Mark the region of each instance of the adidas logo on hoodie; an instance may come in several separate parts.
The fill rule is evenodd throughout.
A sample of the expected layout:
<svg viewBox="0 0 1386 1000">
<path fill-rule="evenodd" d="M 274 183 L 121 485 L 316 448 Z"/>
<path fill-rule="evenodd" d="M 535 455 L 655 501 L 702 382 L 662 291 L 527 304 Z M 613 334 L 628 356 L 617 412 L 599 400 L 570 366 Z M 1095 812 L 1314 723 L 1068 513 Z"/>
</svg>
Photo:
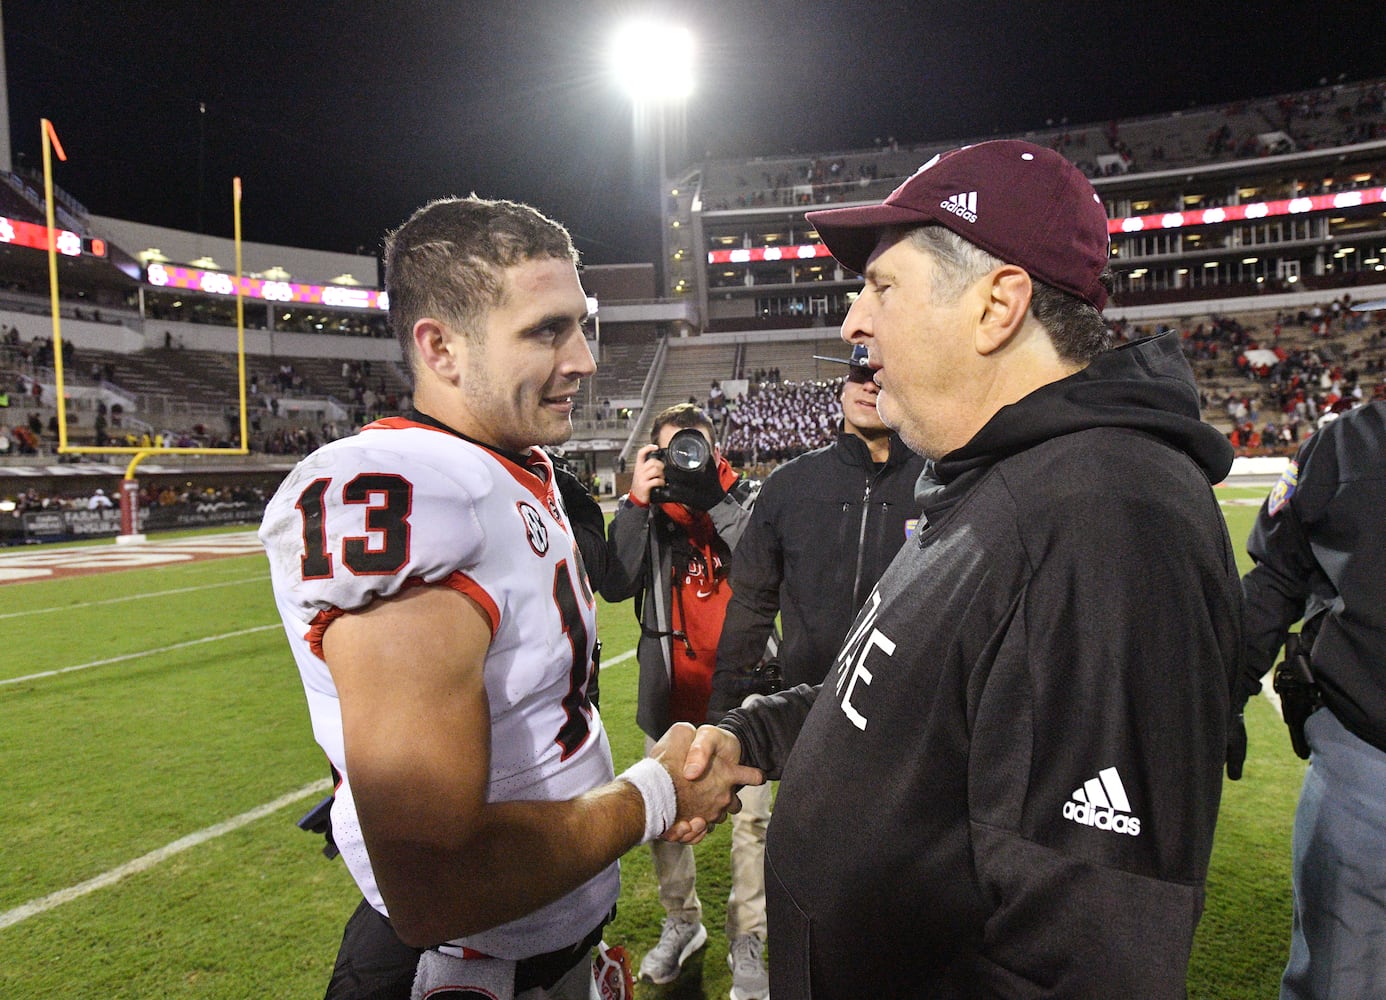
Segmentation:
<svg viewBox="0 0 1386 1000">
<path fill-rule="evenodd" d="M 1073 792 L 1071 799 L 1063 804 L 1063 817 L 1079 824 L 1137 837 L 1141 828 L 1141 819 L 1130 814 L 1130 804 L 1117 770 L 1113 766 L 1100 771 L 1098 777 L 1087 781 L 1083 786 Z"/>
</svg>

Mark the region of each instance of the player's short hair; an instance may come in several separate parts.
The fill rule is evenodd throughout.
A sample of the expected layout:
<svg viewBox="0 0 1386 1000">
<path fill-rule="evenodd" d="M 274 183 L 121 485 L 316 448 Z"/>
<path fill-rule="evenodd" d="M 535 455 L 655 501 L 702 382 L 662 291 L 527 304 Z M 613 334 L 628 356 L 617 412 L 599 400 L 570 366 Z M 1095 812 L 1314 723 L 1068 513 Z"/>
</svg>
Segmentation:
<svg viewBox="0 0 1386 1000">
<path fill-rule="evenodd" d="M 1061 359 L 1071 364 L 1086 364 L 1111 347 L 1113 338 L 1099 311 L 1085 300 L 1043 282 L 1031 275 L 1032 293 L 1028 312 L 1043 326 Z M 943 226 L 927 225 L 910 229 L 905 236 L 915 248 L 929 255 L 936 263 L 931 290 L 942 302 L 955 302 L 965 289 L 977 280 L 1006 263 Z M 1108 266 L 1099 277 L 1102 284 L 1110 293 L 1114 285 L 1113 273 Z"/>
<path fill-rule="evenodd" d="M 504 270 L 526 260 L 548 258 L 571 260 L 576 266 L 580 258 L 565 227 L 530 206 L 506 200 L 486 200 L 473 195 L 466 198 L 451 197 L 433 201 L 418 209 L 402 226 L 386 236 L 384 247 L 385 284 L 389 300 L 389 324 L 400 344 L 407 370 L 412 377 L 414 356 L 413 329 L 418 320 L 429 316 L 452 324 L 469 337 L 480 334 L 479 319 L 502 300 Z"/>
<path fill-rule="evenodd" d="M 712 421 L 705 411 L 695 404 L 686 402 L 671 406 L 661 411 L 655 416 L 651 431 L 651 443 L 657 443 L 661 430 L 666 426 L 672 425 L 680 429 L 691 428 L 701 428 L 707 432 L 709 439 L 715 440 L 715 429 Z"/>
</svg>

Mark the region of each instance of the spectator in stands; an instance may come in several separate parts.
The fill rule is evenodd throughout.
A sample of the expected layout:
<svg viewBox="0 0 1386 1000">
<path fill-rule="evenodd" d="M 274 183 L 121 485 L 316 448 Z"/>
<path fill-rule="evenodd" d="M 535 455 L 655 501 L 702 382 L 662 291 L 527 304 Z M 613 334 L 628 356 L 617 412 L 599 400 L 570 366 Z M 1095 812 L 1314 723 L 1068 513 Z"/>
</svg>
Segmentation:
<svg viewBox="0 0 1386 1000">
<path fill-rule="evenodd" d="M 15 449 L 19 455 L 36 455 L 40 449 L 40 440 L 27 426 L 16 426 L 11 433 L 16 445 Z"/>
<path fill-rule="evenodd" d="M 110 509 L 113 505 L 111 499 L 107 496 L 103 488 L 97 488 L 87 502 L 87 510 L 98 511 L 104 509 Z"/>
</svg>

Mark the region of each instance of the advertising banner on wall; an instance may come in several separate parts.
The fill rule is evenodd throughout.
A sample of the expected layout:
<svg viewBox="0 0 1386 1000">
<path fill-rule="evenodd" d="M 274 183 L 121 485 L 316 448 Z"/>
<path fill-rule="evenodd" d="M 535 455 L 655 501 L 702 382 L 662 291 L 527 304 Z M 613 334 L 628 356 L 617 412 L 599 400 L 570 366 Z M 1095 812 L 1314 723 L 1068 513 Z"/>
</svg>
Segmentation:
<svg viewBox="0 0 1386 1000">
<path fill-rule="evenodd" d="M 58 541 L 117 535 L 121 533 L 120 511 L 114 507 L 95 510 L 47 510 L 27 512 L 21 515 L 22 538 L 0 531 L 0 543 L 17 541 L 32 542 Z M 147 532 L 195 527 L 247 524 L 258 524 L 263 516 L 264 503 L 240 501 L 215 501 L 181 504 L 141 509 L 136 531 Z"/>
</svg>

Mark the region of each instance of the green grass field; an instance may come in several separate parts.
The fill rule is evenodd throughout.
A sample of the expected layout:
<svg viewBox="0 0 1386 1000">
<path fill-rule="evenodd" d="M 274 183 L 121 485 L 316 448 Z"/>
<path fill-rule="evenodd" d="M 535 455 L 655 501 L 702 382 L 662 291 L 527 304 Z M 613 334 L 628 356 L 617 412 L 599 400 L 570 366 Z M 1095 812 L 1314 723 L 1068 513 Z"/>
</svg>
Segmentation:
<svg viewBox="0 0 1386 1000">
<path fill-rule="evenodd" d="M 0 998 L 75 996 L 114 998 L 320 998 L 344 921 L 359 898 L 343 866 L 320 856 L 320 842 L 293 824 L 323 793 L 326 766 L 312 739 L 298 677 L 277 623 L 264 556 L 256 555 L 0 587 L 0 864 Z M 1270 703 L 1258 698 L 1248 709 L 1251 750 L 1243 782 L 1227 784 L 1202 922 L 1189 975 L 1190 997 L 1247 1000 L 1275 996 L 1290 932 L 1289 844 L 1294 804 L 1303 770 Z M 638 987 L 641 997 L 726 997 L 729 984 L 722 924 L 728 887 L 728 827 L 697 849 L 709 946 L 672 987 Z M 618 770 L 637 759 L 642 741 L 634 723 L 635 687 L 635 626 L 629 605 L 598 609 L 604 650 L 603 707 Z M 661 916 L 647 851 L 640 849 L 623 861 L 624 885 L 619 916 L 606 938 L 626 945 L 636 961 L 657 937 Z M 1254 506 L 1224 506 L 1239 548 L 1255 514 Z M 1265 491 L 1223 489 L 1220 498 L 1259 498 Z M 87 883 L 113 871 L 125 876 L 94 888 Z M 89 664 L 81 669 L 14 682 L 17 678 Z"/>
</svg>

